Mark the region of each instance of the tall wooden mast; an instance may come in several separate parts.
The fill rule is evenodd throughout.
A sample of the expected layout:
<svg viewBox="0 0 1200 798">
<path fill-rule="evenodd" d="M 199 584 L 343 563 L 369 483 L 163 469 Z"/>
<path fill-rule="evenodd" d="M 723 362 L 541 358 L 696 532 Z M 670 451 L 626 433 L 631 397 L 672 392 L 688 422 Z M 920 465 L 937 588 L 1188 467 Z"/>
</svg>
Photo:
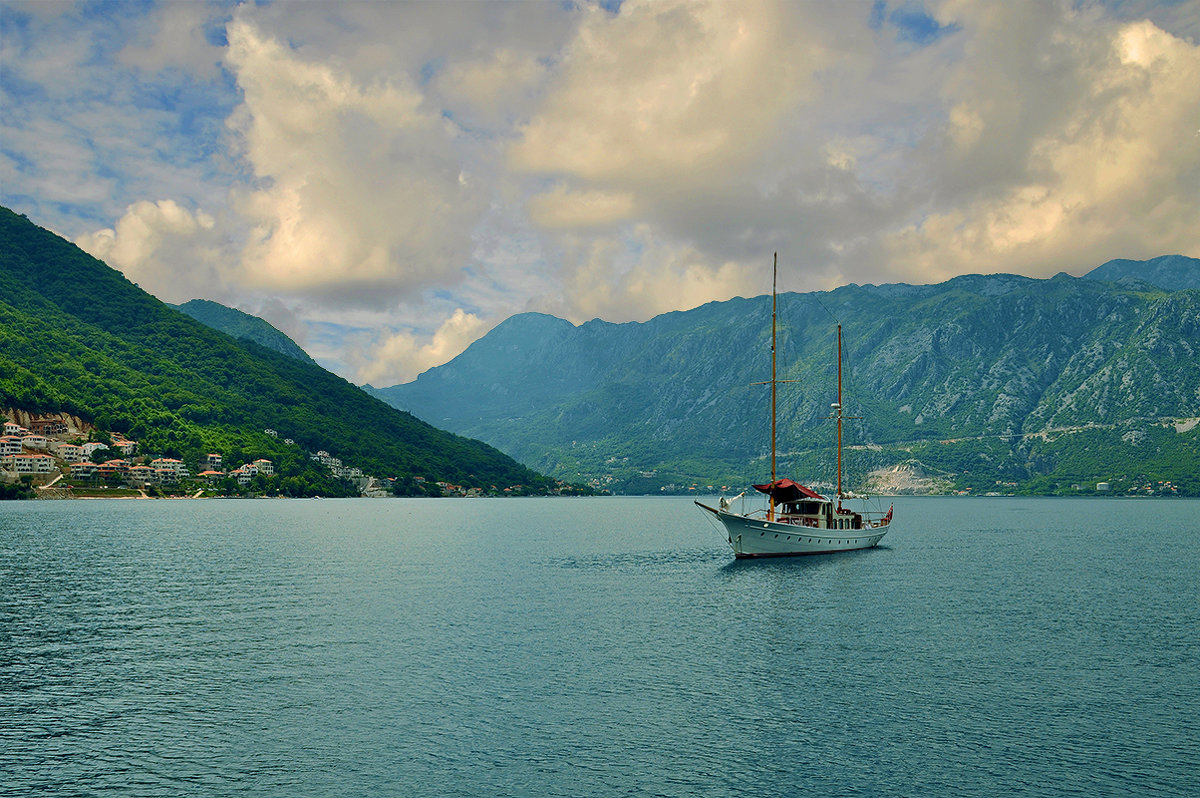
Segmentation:
<svg viewBox="0 0 1200 798">
<path fill-rule="evenodd" d="M 776 403 L 777 399 L 776 344 L 776 321 L 777 299 L 776 291 L 777 275 L 777 254 L 776 252 L 773 267 L 772 302 L 771 381 L 771 479 L 772 485 L 776 480 Z"/>
<path fill-rule="evenodd" d="M 839 509 L 841 505 L 842 493 L 842 434 L 843 418 L 842 401 L 842 329 L 839 323 L 837 327 L 838 341 L 838 391 L 836 411 L 837 425 L 837 495 Z"/>
<path fill-rule="evenodd" d="M 768 381 L 751 383 L 755 385 L 770 384 L 771 394 L 771 486 L 777 481 L 777 468 L 776 464 L 777 452 L 777 383 L 782 382 L 795 382 L 795 380 L 777 380 L 777 373 L 777 259 L 775 252 L 773 264 L 772 295 L 772 326 L 771 349 L 771 379 Z M 768 506 L 768 520 L 773 520 L 775 501 L 772 493 Z"/>
<path fill-rule="evenodd" d="M 772 491 L 776 480 L 776 440 L 777 424 L 776 419 L 777 385 L 776 358 L 777 276 L 777 251 L 773 259 L 772 308 L 771 371 L 771 478 Z M 768 520 L 773 520 L 775 503 L 773 493 L 768 503 Z"/>
</svg>

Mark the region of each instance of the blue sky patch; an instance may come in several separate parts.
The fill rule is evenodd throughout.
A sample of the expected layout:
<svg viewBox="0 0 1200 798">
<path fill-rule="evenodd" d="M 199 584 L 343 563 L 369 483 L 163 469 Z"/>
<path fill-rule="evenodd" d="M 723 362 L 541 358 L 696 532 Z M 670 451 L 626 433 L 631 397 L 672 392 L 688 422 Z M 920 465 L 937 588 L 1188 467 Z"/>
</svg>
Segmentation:
<svg viewBox="0 0 1200 798">
<path fill-rule="evenodd" d="M 886 24 L 895 29 L 897 40 L 911 42 L 923 47 L 959 30 L 957 25 L 941 25 L 919 4 L 905 3 L 889 9 L 886 0 L 877 0 L 872 6 L 869 18 L 869 24 L 872 29 L 879 30 Z"/>
</svg>

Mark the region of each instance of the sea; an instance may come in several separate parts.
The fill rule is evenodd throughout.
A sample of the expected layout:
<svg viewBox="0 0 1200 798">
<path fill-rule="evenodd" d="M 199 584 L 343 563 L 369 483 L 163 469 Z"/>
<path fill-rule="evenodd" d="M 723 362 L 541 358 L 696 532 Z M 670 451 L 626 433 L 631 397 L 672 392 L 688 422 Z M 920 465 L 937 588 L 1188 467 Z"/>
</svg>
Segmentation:
<svg viewBox="0 0 1200 798">
<path fill-rule="evenodd" d="M 304 500 L 89 500 L 0 503 L 0 795 L 27 796 L 875 796 L 1199 796 L 1200 792 L 1200 500 L 896 497 L 894 526 L 878 548 L 858 552 L 760 561 L 736 561 L 723 538 L 688 497 Z"/>
</svg>

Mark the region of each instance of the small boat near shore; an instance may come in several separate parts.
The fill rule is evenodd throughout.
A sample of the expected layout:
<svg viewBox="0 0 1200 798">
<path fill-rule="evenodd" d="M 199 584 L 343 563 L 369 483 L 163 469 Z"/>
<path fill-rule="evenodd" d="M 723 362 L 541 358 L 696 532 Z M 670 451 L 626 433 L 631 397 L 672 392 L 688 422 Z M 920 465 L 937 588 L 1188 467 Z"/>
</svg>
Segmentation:
<svg viewBox="0 0 1200 798">
<path fill-rule="evenodd" d="M 716 509 L 698 501 L 694 502 L 723 527 L 729 544 L 737 559 L 818 554 L 864 549 L 876 546 L 888 531 L 893 518 L 893 508 L 882 514 L 855 510 L 844 504 L 844 500 L 862 498 L 842 490 L 842 437 L 843 429 L 841 324 L 837 325 L 838 401 L 831 405 L 831 418 L 837 421 L 837 489 L 835 497 L 827 497 L 791 479 L 776 477 L 776 407 L 777 385 L 788 380 L 777 380 L 776 359 L 777 297 L 776 292 L 777 265 L 776 261 L 772 290 L 771 379 L 765 383 L 771 385 L 771 479 L 767 483 L 753 485 L 754 490 L 767 497 L 766 507 L 747 511 L 743 507 L 748 502 L 744 494 L 731 500 L 722 497 Z M 735 500 L 743 505 L 739 512 L 733 509 Z"/>
</svg>

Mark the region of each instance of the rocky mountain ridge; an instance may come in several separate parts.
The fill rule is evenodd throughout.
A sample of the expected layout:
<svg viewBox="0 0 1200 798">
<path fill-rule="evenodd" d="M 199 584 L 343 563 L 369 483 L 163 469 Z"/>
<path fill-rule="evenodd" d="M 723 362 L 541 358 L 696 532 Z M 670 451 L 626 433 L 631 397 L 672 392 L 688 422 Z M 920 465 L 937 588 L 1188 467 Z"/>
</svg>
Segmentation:
<svg viewBox="0 0 1200 798">
<path fill-rule="evenodd" d="M 1143 261 L 1124 259 L 1111 260 L 1085 274 L 1084 278 L 1105 281 L 1139 280 L 1170 291 L 1192 288 L 1200 288 L 1200 269 L 1196 269 L 1196 259 L 1180 255 L 1166 255 Z"/>
<path fill-rule="evenodd" d="M 868 473 L 910 464 L 949 488 L 979 491 L 997 483 L 1043 490 L 1129 477 L 1162 481 L 1200 473 L 1195 427 L 1176 428 L 1200 413 L 1200 289 L 1165 290 L 1139 279 L 1148 272 L 1144 264 L 1108 265 L 1104 273 L 1117 281 L 1061 275 L 1042 280 L 1011 275 L 966 275 L 935 285 L 851 285 L 829 291 L 779 296 L 779 378 L 796 381 L 779 387 L 779 438 L 789 474 L 831 473 L 832 425 L 825 420 L 836 397 L 836 325 L 842 323 L 848 412 L 847 441 L 864 445 L 850 468 L 861 482 Z M 769 441 L 769 391 L 750 384 L 769 378 L 770 296 L 718 302 L 636 323 L 589 322 L 579 326 L 539 313 L 510 318 L 450 363 L 426 372 L 412 383 L 374 391 L 376 395 L 439 426 L 484 440 L 551 474 L 633 492 L 742 484 L 761 478 Z M 1200 260 L 1172 256 L 1172 268 L 1200 276 Z"/>
</svg>

